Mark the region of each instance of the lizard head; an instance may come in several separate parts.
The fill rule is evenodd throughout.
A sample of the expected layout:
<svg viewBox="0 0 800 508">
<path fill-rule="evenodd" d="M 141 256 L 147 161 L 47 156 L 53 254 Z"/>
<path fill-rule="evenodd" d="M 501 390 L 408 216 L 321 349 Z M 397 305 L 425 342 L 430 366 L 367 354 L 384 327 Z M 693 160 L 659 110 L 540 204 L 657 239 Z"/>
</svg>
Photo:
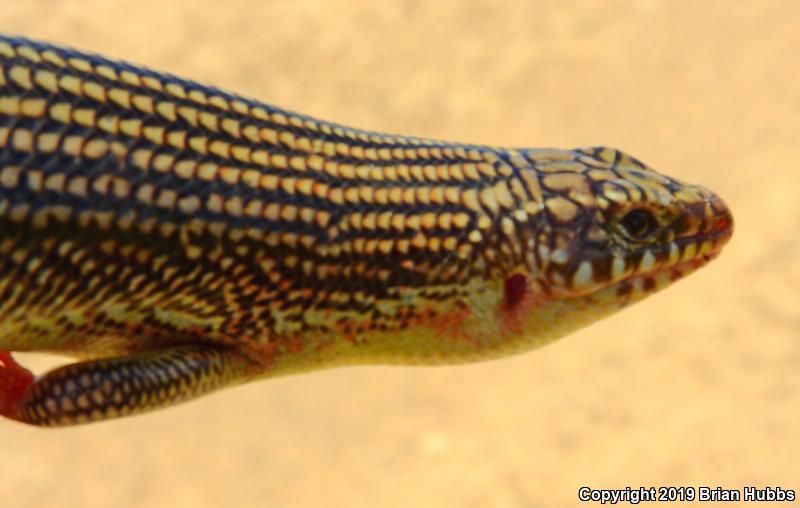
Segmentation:
<svg viewBox="0 0 800 508">
<path fill-rule="evenodd" d="M 607 148 L 590 148 L 571 151 L 529 150 L 521 152 L 535 170 L 536 178 L 527 182 L 530 193 L 537 196 L 538 220 L 533 220 L 522 240 L 526 245 L 524 259 L 517 269 L 505 270 L 505 298 L 501 306 L 501 318 L 508 327 L 529 337 L 556 338 L 642 299 L 700 268 L 716 256 L 732 235 L 733 219 L 724 202 L 712 192 L 700 186 L 684 183 L 661 174 L 619 151 Z"/>
</svg>

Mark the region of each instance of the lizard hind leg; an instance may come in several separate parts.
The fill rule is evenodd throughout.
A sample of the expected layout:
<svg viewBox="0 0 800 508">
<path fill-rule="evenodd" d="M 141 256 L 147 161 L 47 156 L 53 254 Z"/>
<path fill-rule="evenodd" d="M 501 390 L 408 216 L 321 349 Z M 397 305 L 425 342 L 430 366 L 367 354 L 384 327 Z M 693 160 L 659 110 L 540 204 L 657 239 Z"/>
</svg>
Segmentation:
<svg viewBox="0 0 800 508">
<path fill-rule="evenodd" d="M 0 368 L 0 414 L 24 423 L 40 426 L 62 426 L 97 421 L 139 413 L 179 403 L 226 386 L 247 380 L 258 366 L 238 353 L 226 348 L 207 346 L 180 346 L 134 355 L 79 362 L 60 367 L 34 379 L 32 375 L 13 361 L 8 353 L 0 353 L 0 362 L 5 365 Z"/>
</svg>

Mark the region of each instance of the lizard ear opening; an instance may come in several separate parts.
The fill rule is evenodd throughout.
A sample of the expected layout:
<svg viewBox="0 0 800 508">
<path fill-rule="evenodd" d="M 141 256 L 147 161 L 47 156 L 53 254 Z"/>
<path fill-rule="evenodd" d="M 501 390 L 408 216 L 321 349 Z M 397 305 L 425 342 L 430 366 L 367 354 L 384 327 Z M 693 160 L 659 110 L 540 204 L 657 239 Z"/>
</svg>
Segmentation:
<svg viewBox="0 0 800 508">
<path fill-rule="evenodd" d="M 516 308 L 524 298 L 526 294 L 528 285 L 526 276 L 521 273 L 515 273 L 508 276 L 505 281 L 505 304 L 507 308 Z"/>
</svg>

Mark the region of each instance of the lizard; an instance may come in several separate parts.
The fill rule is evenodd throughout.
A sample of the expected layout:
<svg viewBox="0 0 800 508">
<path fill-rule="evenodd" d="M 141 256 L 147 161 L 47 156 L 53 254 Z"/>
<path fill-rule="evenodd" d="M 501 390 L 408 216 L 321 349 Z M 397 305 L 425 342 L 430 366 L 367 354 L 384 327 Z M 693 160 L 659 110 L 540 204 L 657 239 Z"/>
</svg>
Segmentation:
<svg viewBox="0 0 800 508">
<path fill-rule="evenodd" d="M 355 364 L 449 364 L 497 358 L 541 346 L 637 302 L 702 267 L 719 253 L 733 233 L 733 216 L 723 200 L 706 188 L 663 175 L 621 150 L 600 146 L 571 149 L 491 147 L 359 130 L 288 111 L 195 82 L 93 54 L 20 37 L 0 36 L 0 415 L 31 425 L 50 427 L 100 421 L 169 406 L 222 388 L 276 376 Z M 16 362 L 11 352 L 51 352 L 75 359 L 38 377 Z"/>
</svg>

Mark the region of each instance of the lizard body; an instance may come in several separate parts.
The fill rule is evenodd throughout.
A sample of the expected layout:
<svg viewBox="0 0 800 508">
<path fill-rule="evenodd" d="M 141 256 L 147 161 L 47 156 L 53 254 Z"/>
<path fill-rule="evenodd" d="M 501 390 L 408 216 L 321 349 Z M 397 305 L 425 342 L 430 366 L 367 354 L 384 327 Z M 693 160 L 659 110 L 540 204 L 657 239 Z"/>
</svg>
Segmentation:
<svg viewBox="0 0 800 508">
<path fill-rule="evenodd" d="M 178 78 L 97 56 L 20 38 L 0 37 L 0 351 L 0 414 L 28 423 L 51 426 L 94 421 L 153 409 L 223 387 L 270 376 L 356 363 L 442 364 L 498 357 L 541 345 L 625 307 L 697 269 L 715 256 L 732 233 L 732 218 L 725 204 L 709 190 L 661 175 L 625 153 L 604 146 L 571 150 L 494 148 L 367 132 L 299 115 Z M 80 359 L 37 379 L 14 362 L 8 351 L 49 351 Z"/>
</svg>

